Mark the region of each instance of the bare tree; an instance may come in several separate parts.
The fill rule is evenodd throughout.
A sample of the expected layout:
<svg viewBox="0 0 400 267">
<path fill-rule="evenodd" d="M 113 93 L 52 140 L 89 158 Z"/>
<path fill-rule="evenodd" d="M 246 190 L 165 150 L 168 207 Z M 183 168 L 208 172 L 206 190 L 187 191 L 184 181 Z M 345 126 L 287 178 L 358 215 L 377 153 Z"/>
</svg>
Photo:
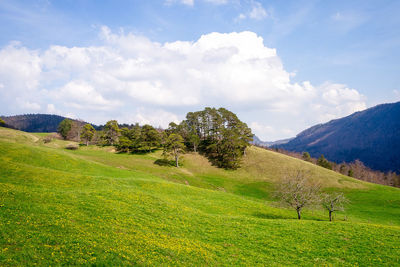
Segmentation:
<svg viewBox="0 0 400 267">
<path fill-rule="evenodd" d="M 338 211 L 343 211 L 344 209 L 344 205 L 348 203 L 349 202 L 343 193 L 335 193 L 333 194 L 323 194 L 322 198 L 321 203 L 324 209 L 326 209 L 329 213 L 329 220 L 331 221 L 333 220 L 332 216 L 333 212 Z"/>
<path fill-rule="evenodd" d="M 283 177 L 277 188 L 276 196 L 280 198 L 283 204 L 284 204 L 295 209 L 297 213 L 299 221 L 301 218 L 301 212 L 304 207 L 311 206 L 319 202 L 319 195 L 320 187 L 319 183 L 314 182 L 310 181 L 309 177 L 309 173 L 302 170 L 296 170 L 296 171 L 288 173 Z"/>
</svg>

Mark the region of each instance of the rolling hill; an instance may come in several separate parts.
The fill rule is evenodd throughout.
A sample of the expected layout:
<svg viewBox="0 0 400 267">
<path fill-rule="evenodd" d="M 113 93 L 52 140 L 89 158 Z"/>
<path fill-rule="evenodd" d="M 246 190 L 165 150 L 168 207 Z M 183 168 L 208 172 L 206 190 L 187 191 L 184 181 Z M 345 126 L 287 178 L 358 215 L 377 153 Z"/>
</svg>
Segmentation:
<svg viewBox="0 0 400 267">
<path fill-rule="evenodd" d="M 322 154 L 330 160 L 338 163 L 343 162 L 351 162 L 357 159 L 361 160 L 365 165 L 373 169 L 383 171 L 395 171 L 400 173 L 400 158 L 398 154 L 400 150 L 400 102 L 395 103 L 379 105 L 343 118 L 331 121 L 327 123 L 314 126 L 300 133 L 292 140 L 286 144 L 277 146 L 286 150 L 300 152 L 308 151 L 312 157 L 318 157 Z"/>
<path fill-rule="evenodd" d="M 188 266 L 211 265 L 245 265 L 249 266 L 276 265 L 384 265 L 393 266 L 399 263 L 400 213 L 400 190 L 356 180 L 285 155 L 254 147 L 247 151 L 242 168 L 234 171 L 215 168 L 203 157 L 196 153 L 185 154 L 182 161 L 182 169 L 154 164 L 161 155 L 161 151 L 140 155 L 132 155 L 114 152 L 112 147 L 89 146 L 73 151 L 63 149 L 70 141 L 55 140 L 46 144 L 42 141 L 46 134 L 27 133 L 0 127 L 0 240 L 0 265 L 171 265 Z M 312 179 L 320 181 L 326 191 L 343 191 L 351 201 L 346 212 L 337 213 L 334 223 L 327 222 L 327 213 L 319 210 L 307 210 L 302 221 L 296 220 L 295 212 L 278 206 L 272 196 L 275 184 L 285 172 L 294 169 L 304 169 L 310 171 Z"/>
<path fill-rule="evenodd" d="M 27 132 L 57 132 L 57 128 L 60 122 L 66 118 L 62 116 L 57 115 L 41 114 L 24 114 L 26 115 L 4 116 L 0 117 L 5 121 L 7 125 L 15 129 Z"/>
</svg>

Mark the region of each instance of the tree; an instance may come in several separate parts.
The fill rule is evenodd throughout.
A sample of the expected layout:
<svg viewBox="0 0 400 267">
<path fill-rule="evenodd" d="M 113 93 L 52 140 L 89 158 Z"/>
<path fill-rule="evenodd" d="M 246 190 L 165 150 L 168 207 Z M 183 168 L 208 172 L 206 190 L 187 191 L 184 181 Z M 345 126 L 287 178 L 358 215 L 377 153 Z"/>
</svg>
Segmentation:
<svg viewBox="0 0 400 267">
<path fill-rule="evenodd" d="M 6 124 L 4 120 L 0 118 L 0 126 L 4 126 Z"/>
<path fill-rule="evenodd" d="M 58 126 L 58 132 L 63 138 L 65 141 L 67 138 L 68 134 L 70 131 L 72 127 L 72 121 L 69 119 L 64 119 Z"/>
<path fill-rule="evenodd" d="M 326 209 L 329 213 L 329 220 L 331 221 L 333 220 L 332 216 L 333 212 L 338 211 L 343 211 L 344 209 L 344 205 L 348 203 L 349 202 L 343 193 L 337 193 L 333 194 L 323 194 L 321 203 L 324 209 Z"/>
<path fill-rule="evenodd" d="M 179 167 L 179 158 L 180 154 L 184 153 L 184 149 L 185 147 L 183 137 L 178 134 L 171 133 L 168 137 L 164 146 L 164 154 L 169 154 L 173 156 L 175 160 L 176 166 L 177 167 Z"/>
<path fill-rule="evenodd" d="M 80 136 L 81 140 L 85 142 L 88 147 L 89 142 L 93 139 L 94 136 L 96 131 L 92 125 L 90 124 L 85 124 L 81 132 Z"/>
<path fill-rule="evenodd" d="M 325 155 L 321 155 L 319 159 L 318 157 L 317 164 L 318 165 L 325 168 L 332 170 L 332 166 L 330 162 L 323 156 Z"/>
<path fill-rule="evenodd" d="M 103 132 L 104 130 L 103 137 L 104 141 L 105 139 L 105 144 L 108 145 L 113 145 L 117 143 L 118 141 L 119 134 L 120 130 L 118 124 L 116 120 L 109 120 L 104 127 Z"/>
<path fill-rule="evenodd" d="M 309 178 L 308 179 L 309 174 L 302 170 L 295 170 L 297 171 L 287 173 L 278 185 L 276 192 L 276 196 L 280 199 L 282 203 L 286 205 L 295 209 L 299 220 L 301 219 L 301 212 L 304 207 L 311 206 L 319 202 L 319 197 L 320 185 L 317 183 L 311 182 Z"/>
<path fill-rule="evenodd" d="M 303 152 L 302 156 L 303 160 L 310 162 L 311 161 L 311 157 L 309 153 L 307 152 Z"/>
<path fill-rule="evenodd" d="M 150 125 L 144 125 L 141 130 L 141 135 L 140 142 L 142 149 L 147 150 L 145 151 L 149 152 L 155 147 L 159 147 L 160 143 L 160 135 L 154 127 Z"/>
<path fill-rule="evenodd" d="M 223 108 L 218 109 L 206 107 L 203 111 L 190 112 L 186 115 L 186 119 L 180 124 L 178 128 L 188 148 L 204 153 L 213 164 L 219 167 L 230 169 L 235 169 L 240 167 L 241 158 L 245 155 L 245 151 L 253 137 L 251 130 L 245 123 L 241 122 L 235 114 Z M 172 131 L 174 125 L 170 126 Z"/>
</svg>

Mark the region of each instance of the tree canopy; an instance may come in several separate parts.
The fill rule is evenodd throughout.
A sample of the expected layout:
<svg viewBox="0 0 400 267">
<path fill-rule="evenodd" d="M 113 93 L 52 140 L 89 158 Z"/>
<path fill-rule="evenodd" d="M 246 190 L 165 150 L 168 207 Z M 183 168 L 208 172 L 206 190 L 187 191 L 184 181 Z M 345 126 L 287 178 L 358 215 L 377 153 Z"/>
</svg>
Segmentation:
<svg viewBox="0 0 400 267">
<path fill-rule="evenodd" d="M 102 136 L 105 145 L 112 145 L 117 144 L 120 131 L 118 124 L 119 123 L 115 120 L 109 120 L 104 127 L 103 132 L 103 136 Z"/>
<path fill-rule="evenodd" d="M 173 156 L 175 160 L 175 163 L 176 167 L 179 167 L 179 158 L 180 154 L 184 153 L 185 147 L 183 137 L 178 134 L 173 133 L 168 136 L 168 137 L 165 142 L 164 147 L 164 155 L 169 154 Z"/>
<path fill-rule="evenodd" d="M 58 132 L 63 138 L 65 141 L 67 138 L 68 134 L 70 131 L 72 127 L 72 121 L 69 119 L 65 119 L 59 124 L 58 128 Z"/>
<path fill-rule="evenodd" d="M 94 127 L 90 124 L 85 124 L 81 132 L 80 137 L 82 141 L 83 141 L 88 145 L 91 140 L 92 140 L 94 136 L 96 131 L 95 131 Z"/>
</svg>

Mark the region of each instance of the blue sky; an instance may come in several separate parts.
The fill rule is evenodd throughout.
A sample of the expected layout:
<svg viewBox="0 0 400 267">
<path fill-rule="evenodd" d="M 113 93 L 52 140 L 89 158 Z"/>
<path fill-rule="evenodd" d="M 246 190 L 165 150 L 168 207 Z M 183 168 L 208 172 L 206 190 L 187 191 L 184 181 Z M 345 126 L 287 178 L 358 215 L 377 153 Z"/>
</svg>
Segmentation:
<svg viewBox="0 0 400 267">
<path fill-rule="evenodd" d="M 165 126 L 171 120 L 180 121 L 188 111 L 201 109 L 206 106 L 224 106 L 235 112 L 264 140 L 273 140 L 293 136 L 307 127 L 382 103 L 400 101 L 400 48 L 400 1 L 266 1 L 244 0 L 170 0 L 148 1 L 0 1 L 0 115 L 27 113 L 56 113 L 99 123 L 115 118 L 122 122 L 137 122 Z"/>
</svg>

